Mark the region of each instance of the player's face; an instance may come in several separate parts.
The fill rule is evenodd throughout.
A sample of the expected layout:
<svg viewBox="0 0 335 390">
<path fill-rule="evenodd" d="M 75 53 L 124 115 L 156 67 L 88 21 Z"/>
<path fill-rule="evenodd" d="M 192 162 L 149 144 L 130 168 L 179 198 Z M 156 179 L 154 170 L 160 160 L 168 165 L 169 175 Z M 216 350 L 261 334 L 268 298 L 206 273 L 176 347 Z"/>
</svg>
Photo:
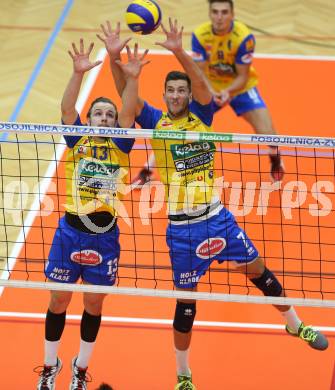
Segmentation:
<svg viewBox="0 0 335 390">
<path fill-rule="evenodd" d="M 228 33 L 230 29 L 232 22 L 234 18 L 234 14 L 230 4 L 225 2 L 223 3 L 215 2 L 210 5 L 209 14 L 213 29 L 215 33 L 220 35 Z"/>
<path fill-rule="evenodd" d="M 169 115 L 173 118 L 179 118 L 188 115 L 188 107 L 192 97 L 192 95 L 189 89 L 188 84 L 186 80 L 169 80 L 166 85 L 164 97 L 168 110 Z"/>
<path fill-rule="evenodd" d="M 96 102 L 92 108 L 90 117 L 88 120 L 88 124 L 92 126 L 103 127 L 114 127 L 116 123 L 117 114 L 115 108 L 112 104 L 105 102 Z"/>
</svg>

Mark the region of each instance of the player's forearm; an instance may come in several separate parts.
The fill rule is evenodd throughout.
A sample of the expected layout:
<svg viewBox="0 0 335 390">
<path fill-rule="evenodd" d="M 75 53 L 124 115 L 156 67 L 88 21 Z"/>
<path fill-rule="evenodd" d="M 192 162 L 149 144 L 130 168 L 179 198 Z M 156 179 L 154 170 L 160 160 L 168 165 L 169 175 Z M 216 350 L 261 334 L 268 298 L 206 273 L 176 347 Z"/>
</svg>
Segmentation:
<svg viewBox="0 0 335 390">
<path fill-rule="evenodd" d="M 184 49 L 179 49 L 181 50 L 174 51 L 174 54 L 181 65 L 191 80 L 192 86 L 192 93 L 198 92 L 202 94 L 203 100 L 210 100 L 212 95 L 205 77 L 202 71 L 189 55 L 188 55 Z M 197 96 L 194 97 L 197 98 Z"/>
<path fill-rule="evenodd" d="M 68 114 L 72 114 L 75 110 L 75 106 L 78 98 L 84 74 L 82 73 L 78 73 L 74 72 L 70 79 L 66 88 L 64 92 L 63 97 L 61 102 L 61 106 L 62 116 L 64 116 Z"/>
<path fill-rule="evenodd" d="M 243 89 L 246 85 L 248 80 L 248 77 L 246 77 L 243 75 L 238 75 L 234 80 L 230 86 L 225 89 L 230 95 L 234 94 L 239 91 Z"/>
<path fill-rule="evenodd" d="M 118 57 L 110 57 L 110 66 L 114 81 L 117 91 L 120 97 L 122 97 L 123 92 L 126 86 L 126 81 L 124 77 L 124 75 L 122 71 L 115 61 L 116 60 L 120 60 L 120 56 Z"/>
<path fill-rule="evenodd" d="M 121 127 L 127 128 L 132 126 L 135 120 L 135 116 L 138 99 L 138 78 L 129 77 L 125 83 L 125 87 L 122 94 L 122 108 L 119 115 L 119 123 Z"/>
</svg>

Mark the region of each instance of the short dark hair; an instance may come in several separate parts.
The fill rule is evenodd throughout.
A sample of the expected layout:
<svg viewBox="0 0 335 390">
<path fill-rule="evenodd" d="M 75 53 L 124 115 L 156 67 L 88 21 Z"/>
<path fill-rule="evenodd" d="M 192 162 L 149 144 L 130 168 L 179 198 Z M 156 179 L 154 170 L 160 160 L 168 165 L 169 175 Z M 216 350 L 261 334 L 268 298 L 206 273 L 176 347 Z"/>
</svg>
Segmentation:
<svg viewBox="0 0 335 390">
<path fill-rule="evenodd" d="M 95 104 L 100 102 L 107 103 L 111 104 L 115 109 L 116 113 L 116 120 L 118 117 L 118 110 L 116 105 L 111 99 L 101 96 L 103 97 L 99 97 L 92 101 L 92 102 L 86 116 L 88 118 L 92 117 L 91 116 L 92 109 Z"/>
<path fill-rule="evenodd" d="M 209 5 L 211 5 L 216 2 L 221 3 L 229 3 L 232 11 L 234 9 L 234 5 L 233 0 L 208 0 Z"/>
<path fill-rule="evenodd" d="M 168 73 L 165 79 L 165 83 L 164 85 L 166 90 L 167 82 L 172 80 L 174 81 L 177 80 L 185 80 L 187 83 L 189 89 L 191 92 L 191 81 L 189 77 L 186 73 L 178 71 L 172 71 Z"/>
</svg>

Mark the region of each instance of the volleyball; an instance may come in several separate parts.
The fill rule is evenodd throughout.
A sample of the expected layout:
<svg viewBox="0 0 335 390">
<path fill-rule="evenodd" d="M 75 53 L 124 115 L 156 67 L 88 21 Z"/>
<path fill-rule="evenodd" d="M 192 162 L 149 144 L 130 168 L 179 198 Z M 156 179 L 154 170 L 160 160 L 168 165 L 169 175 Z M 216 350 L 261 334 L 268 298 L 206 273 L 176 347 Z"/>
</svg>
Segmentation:
<svg viewBox="0 0 335 390">
<path fill-rule="evenodd" d="M 133 32 L 144 35 L 150 34 L 158 28 L 161 22 L 161 16 L 162 16 L 160 8 L 156 2 L 152 0 L 134 0 L 128 7 L 126 11 L 126 22 L 128 26 Z"/>
</svg>

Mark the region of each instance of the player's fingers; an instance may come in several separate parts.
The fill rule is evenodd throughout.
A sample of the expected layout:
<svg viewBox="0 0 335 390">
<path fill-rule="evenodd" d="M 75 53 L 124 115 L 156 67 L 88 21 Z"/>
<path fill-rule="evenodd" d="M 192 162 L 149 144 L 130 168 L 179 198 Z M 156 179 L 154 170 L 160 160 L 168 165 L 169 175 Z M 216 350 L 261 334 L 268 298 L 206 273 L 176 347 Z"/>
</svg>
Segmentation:
<svg viewBox="0 0 335 390">
<path fill-rule="evenodd" d="M 164 25 L 162 24 L 164 23 L 161 23 L 161 27 L 164 33 L 167 33 L 167 31 Z"/>
<path fill-rule="evenodd" d="M 129 38 L 125 39 L 122 43 L 122 48 L 124 48 L 129 42 L 129 40 L 130 42 L 132 38 Z"/>
<path fill-rule="evenodd" d="M 132 54 L 129 46 L 127 44 L 126 47 L 128 59 L 131 59 L 132 58 Z"/>
<path fill-rule="evenodd" d="M 116 31 L 115 29 L 116 34 L 118 34 L 119 35 L 121 30 L 121 26 L 120 21 L 118 21 L 116 27 Z"/>
<path fill-rule="evenodd" d="M 68 52 L 71 58 L 74 60 L 74 56 L 70 50 L 68 50 Z"/>
<path fill-rule="evenodd" d="M 94 46 L 94 44 L 95 43 L 91 42 L 87 52 L 87 53 L 89 56 L 92 51 Z"/>
<path fill-rule="evenodd" d="M 107 23 L 108 31 L 110 33 L 112 33 L 112 29 L 110 21 L 109 20 L 105 23 Z M 116 33 L 119 33 L 120 29 L 120 22 L 118 22 L 117 25 L 116 29 Z"/>
<path fill-rule="evenodd" d="M 84 52 L 84 43 L 83 38 L 80 38 L 80 53 L 83 54 Z"/>
<path fill-rule="evenodd" d="M 80 55 L 79 54 L 78 50 L 74 42 L 72 42 L 72 46 L 73 50 L 76 55 Z"/>
<path fill-rule="evenodd" d="M 96 34 L 97 38 L 103 42 L 104 43 L 105 43 L 105 39 L 98 34 Z"/>
<path fill-rule="evenodd" d="M 143 60 L 145 58 L 149 51 L 149 49 L 146 49 L 142 55 L 140 59 L 141 60 Z"/>
<path fill-rule="evenodd" d="M 104 25 L 105 24 L 100 24 L 100 26 L 105 36 L 109 35 L 108 34 L 106 29 Z"/>
<path fill-rule="evenodd" d="M 169 19 L 170 31 L 174 30 L 173 29 L 173 24 L 172 19 L 170 16 Z"/>
<path fill-rule="evenodd" d="M 134 46 L 134 57 L 137 58 L 138 56 L 138 43 L 136 42 Z"/>
</svg>

